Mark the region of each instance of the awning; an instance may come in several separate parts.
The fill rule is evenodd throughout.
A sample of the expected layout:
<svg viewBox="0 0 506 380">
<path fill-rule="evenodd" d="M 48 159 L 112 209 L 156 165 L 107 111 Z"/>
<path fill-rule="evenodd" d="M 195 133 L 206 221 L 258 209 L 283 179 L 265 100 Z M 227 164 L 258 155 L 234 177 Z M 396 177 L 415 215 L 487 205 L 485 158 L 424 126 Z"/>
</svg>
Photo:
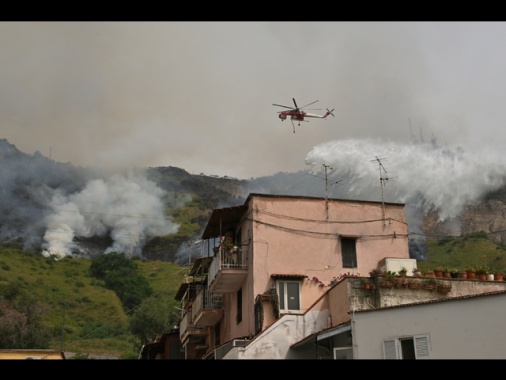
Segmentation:
<svg viewBox="0 0 506 380">
<path fill-rule="evenodd" d="M 318 341 L 329 338 L 336 335 L 349 331 L 351 331 L 351 322 L 347 322 L 338 326 L 332 327 L 310 335 L 299 341 L 290 346 L 294 348 L 300 347 L 315 340 Z"/>
<path fill-rule="evenodd" d="M 271 274 L 271 278 L 277 279 L 296 280 L 300 280 L 305 278 L 308 276 L 301 274 Z"/>
<path fill-rule="evenodd" d="M 243 205 L 239 206 L 231 207 L 213 210 L 205 229 L 201 238 L 204 239 L 209 239 L 224 235 L 227 230 L 235 230 L 241 219 L 248 209 L 248 205 Z"/>
</svg>

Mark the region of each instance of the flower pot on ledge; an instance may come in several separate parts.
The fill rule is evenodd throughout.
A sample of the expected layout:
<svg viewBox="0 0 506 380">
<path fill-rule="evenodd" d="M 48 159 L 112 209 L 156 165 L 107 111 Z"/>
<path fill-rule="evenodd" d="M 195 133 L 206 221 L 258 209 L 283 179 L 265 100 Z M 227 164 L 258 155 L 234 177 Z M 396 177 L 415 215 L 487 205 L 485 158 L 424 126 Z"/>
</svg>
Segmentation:
<svg viewBox="0 0 506 380">
<path fill-rule="evenodd" d="M 439 293 L 446 294 L 451 291 L 451 285 L 443 284 L 437 286 L 437 290 Z"/>
<path fill-rule="evenodd" d="M 410 281 L 408 287 L 411 289 L 419 289 L 421 288 L 421 284 L 420 281 Z"/>
<path fill-rule="evenodd" d="M 394 287 L 394 283 L 392 281 L 388 281 L 384 280 L 379 282 L 379 286 L 383 288 L 392 288 Z"/>
</svg>

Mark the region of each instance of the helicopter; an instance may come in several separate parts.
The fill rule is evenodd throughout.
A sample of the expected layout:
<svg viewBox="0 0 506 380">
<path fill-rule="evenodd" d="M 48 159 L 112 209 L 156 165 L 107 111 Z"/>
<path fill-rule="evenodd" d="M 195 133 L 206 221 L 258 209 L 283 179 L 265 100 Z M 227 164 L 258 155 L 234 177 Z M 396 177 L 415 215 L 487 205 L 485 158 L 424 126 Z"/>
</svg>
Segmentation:
<svg viewBox="0 0 506 380">
<path fill-rule="evenodd" d="M 304 106 L 299 108 L 294 98 L 292 98 L 293 102 L 294 102 L 295 108 L 283 105 L 275 104 L 272 105 L 290 109 L 287 111 L 279 111 L 279 117 L 282 121 L 286 120 L 289 115 L 293 126 L 293 133 L 295 133 L 295 126 L 293 120 L 298 121 L 298 127 L 301 121 L 308 121 L 303 118 L 319 118 L 326 119 L 327 115 L 331 115 L 334 117 L 333 113 L 334 109 L 330 110 L 327 107 L 327 112 L 323 115 L 314 114 L 302 111 L 302 109 L 318 102 L 318 100 L 312 102 Z"/>
</svg>

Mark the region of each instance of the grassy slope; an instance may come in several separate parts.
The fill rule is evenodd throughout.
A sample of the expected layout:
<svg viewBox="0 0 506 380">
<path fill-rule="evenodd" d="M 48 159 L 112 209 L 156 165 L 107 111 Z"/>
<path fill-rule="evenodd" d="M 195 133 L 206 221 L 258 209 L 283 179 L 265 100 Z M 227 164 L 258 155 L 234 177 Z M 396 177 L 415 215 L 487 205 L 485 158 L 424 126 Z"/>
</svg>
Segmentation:
<svg viewBox="0 0 506 380">
<path fill-rule="evenodd" d="M 85 354 L 111 355 L 122 358 L 136 357 L 140 350 L 139 342 L 128 333 L 128 317 L 115 293 L 104 288 L 99 281 L 89 276 L 88 272 L 91 261 L 86 259 L 66 258 L 57 262 L 36 253 L 24 252 L 17 249 L 0 247 L 0 295 L 6 286 L 14 284 L 22 291 L 32 294 L 45 307 L 44 325 L 52 328 L 55 337 L 50 348 Z M 420 270 L 431 270 L 436 267 L 449 267 L 463 269 L 475 265 L 487 265 L 506 270 L 506 250 L 504 246 L 497 245 L 485 238 L 477 237 L 464 237 L 427 241 L 429 249 L 428 260 L 417 264 Z M 169 262 L 155 261 L 138 262 L 140 273 L 147 278 L 154 290 L 157 301 L 168 304 L 170 308 L 178 305 L 174 298 L 188 268 Z M 120 331 L 119 335 L 110 338 L 109 331 Z"/>
<path fill-rule="evenodd" d="M 427 261 L 417 263 L 418 268 L 423 271 L 427 270 L 431 270 L 437 267 L 443 268 L 447 267 L 462 270 L 472 267 L 481 266 L 487 266 L 492 267 L 503 272 L 506 270 L 506 246 L 496 244 L 486 238 L 465 236 L 458 238 L 449 238 L 441 240 L 431 240 L 427 241 L 428 247 L 428 257 Z"/>
<path fill-rule="evenodd" d="M 101 286 L 101 282 L 89 276 L 88 272 L 91 261 L 86 259 L 66 258 L 56 261 L 35 253 L 25 252 L 10 248 L 0 248 L 0 295 L 6 286 L 16 284 L 16 289 L 31 294 L 44 306 L 43 324 L 53 330 L 54 338 L 50 348 L 86 354 L 103 354 L 127 358 L 137 354 L 140 350 L 139 342 L 128 332 L 128 317 L 115 293 Z M 173 303 L 175 294 L 185 274 L 185 269 L 175 264 L 168 262 L 148 261 L 139 263 L 139 270 L 149 281 L 160 301 Z M 110 337 L 110 331 L 118 332 L 118 336 Z"/>
</svg>

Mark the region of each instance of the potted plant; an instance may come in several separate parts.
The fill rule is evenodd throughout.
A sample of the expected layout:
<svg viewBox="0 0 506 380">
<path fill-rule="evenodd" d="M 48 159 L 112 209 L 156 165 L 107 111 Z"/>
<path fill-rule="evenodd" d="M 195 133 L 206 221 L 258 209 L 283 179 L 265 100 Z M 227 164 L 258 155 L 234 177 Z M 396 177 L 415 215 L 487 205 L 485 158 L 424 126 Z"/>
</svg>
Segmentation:
<svg viewBox="0 0 506 380">
<path fill-rule="evenodd" d="M 399 276 L 405 277 L 407 274 L 407 269 L 404 267 L 402 267 L 399 271 L 399 273 L 398 271 Z"/>
<path fill-rule="evenodd" d="M 501 269 L 497 269 L 495 272 L 494 276 L 494 280 L 497 281 L 503 281 L 504 279 L 504 271 Z"/>
<path fill-rule="evenodd" d="M 439 267 L 433 269 L 434 275 L 436 277 L 443 277 L 443 269 Z"/>
<path fill-rule="evenodd" d="M 437 290 L 439 293 L 446 294 L 450 291 L 452 286 L 451 283 L 446 283 L 442 282 L 437 284 Z"/>
<path fill-rule="evenodd" d="M 496 269 L 492 266 L 488 266 L 487 268 L 486 279 L 489 281 L 494 281 L 495 277 L 495 275 Z"/>
<path fill-rule="evenodd" d="M 445 278 L 451 278 L 451 272 L 449 267 L 445 267 L 443 268 L 442 277 Z"/>
<path fill-rule="evenodd" d="M 436 289 L 437 285 L 435 278 L 428 278 L 424 280 L 422 284 L 422 288 L 428 290 L 432 290 Z"/>
<path fill-rule="evenodd" d="M 383 277 L 380 281 L 380 283 L 379 283 L 381 287 L 390 288 L 394 286 L 396 281 L 395 280 L 395 276 L 396 278 L 395 272 L 389 271 L 383 271 L 382 276 Z"/>
<path fill-rule="evenodd" d="M 364 277 L 360 277 L 360 280 L 364 289 L 368 289 L 369 290 L 374 288 L 374 287 L 373 283 L 369 282 L 368 278 Z"/>
<path fill-rule="evenodd" d="M 377 269 L 374 269 L 369 272 L 370 277 L 375 278 L 375 277 L 379 277 L 383 274 L 382 273 L 381 271 Z"/>
<path fill-rule="evenodd" d="M 417 279 L 410 279 L 408 283 L 408 287 L 411 289 L 420 289 L 421 287 L 421 280 Z"/>
<path fill-rule="evenodd" d="M 451 278 L 459 278 L 459 274 L 460 272 L 459 268 L 449 268 Z"/>
<path fill-rule="evenodd" d="M 478 277 L 478 279 L 482 281 L 487 279 L 488 267 L 485 265 L 481 265 L 476 267 L 475 272 Z"/>
</svg>

